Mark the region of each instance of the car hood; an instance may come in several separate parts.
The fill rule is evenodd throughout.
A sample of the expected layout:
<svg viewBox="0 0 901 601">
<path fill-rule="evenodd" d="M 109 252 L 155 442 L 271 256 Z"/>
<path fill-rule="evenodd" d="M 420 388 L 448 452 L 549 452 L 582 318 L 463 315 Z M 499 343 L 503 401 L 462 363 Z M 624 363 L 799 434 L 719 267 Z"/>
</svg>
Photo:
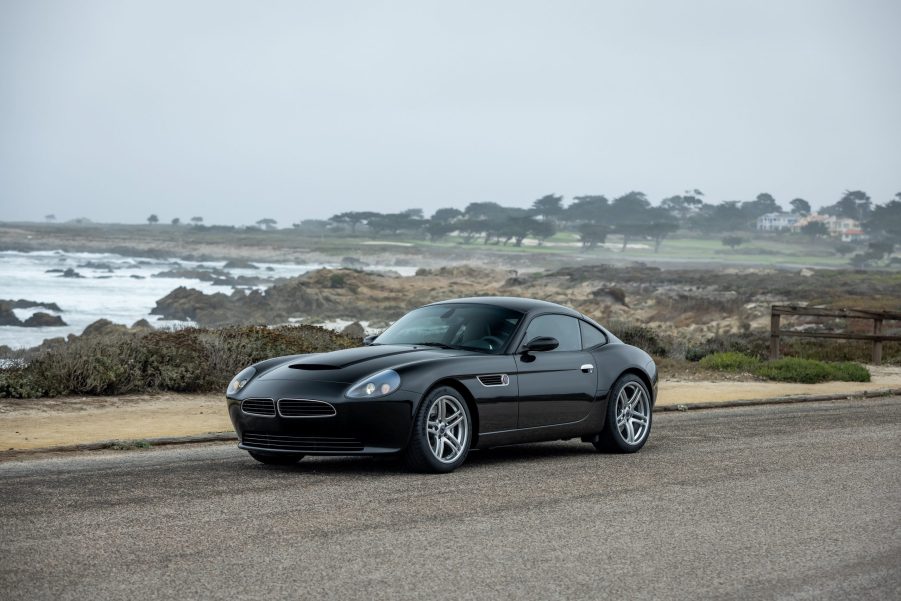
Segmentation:
<svg viewBox="0 0 901 601">
<path fill-rule="evenodd" d="M 470 352 L 409 345 L 372 345 L 362 347 L 291 358 L 259 375 L 255 380 L 261 381 L 272 380 L 308 380 L 352 383 L 375 372 L 425 360 L 450 357 L 463 354 L 470 354 Z"/>
</svg>

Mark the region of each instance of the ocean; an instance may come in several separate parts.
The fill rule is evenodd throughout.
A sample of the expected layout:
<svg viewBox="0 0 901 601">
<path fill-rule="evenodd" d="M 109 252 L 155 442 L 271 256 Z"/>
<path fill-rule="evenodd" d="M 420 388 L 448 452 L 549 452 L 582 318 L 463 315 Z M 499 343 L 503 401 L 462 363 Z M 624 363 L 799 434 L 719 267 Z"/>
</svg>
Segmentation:
<svg viewBox="0 0 901 601">
<path fill-rule="evenodd" d="M 37 311 L 60 315 L 67 325 L 58 327 L 36 327 L 0 326 L 0 344 L 16 348 L 26 348 L 38 345 L 45 339 L 81 333 L 90 323 L 102 318 L 129 326 L 140 319 L 146 319 L 155 327 L 182 327 L 190 323 L 161 320 L 149 314 L 156 302 L 177 287 L 184 286 L 208 293 L 219 292 L 230 294 L 235 288 L 195 279 L 151 276 L 176 268 L 190 269 L 201 267 L 222 269 L 226 262 L 141 258 L 102 253 L 74 253 L 58 251 L 17 252 L 4 250 L 0 254 L 0 299 L 9 300 L 21 299 L 56 304 L 63 310 L 58 312 L 44 308 L 14 309 L 16 316 L 23 321 Z M 260 269 L 227 269 L 229 275 L 274 278 L 294 277 L 312 270 L 336 265 L 314 264 L 309 265 L 252 262 Z M 405 276 L 414 275 L 416 267 L 388 267 L 372 266 L 373 271 L 392 270 Z M 71 268 L 84 277 L 68 278 L 47 270 L 65 270 Z M 88 263 L 109 265 L 112 269 L 85 267 Z M 265 289 L 269 284 L 261 284 L 253 288 Z"/>
</svg>

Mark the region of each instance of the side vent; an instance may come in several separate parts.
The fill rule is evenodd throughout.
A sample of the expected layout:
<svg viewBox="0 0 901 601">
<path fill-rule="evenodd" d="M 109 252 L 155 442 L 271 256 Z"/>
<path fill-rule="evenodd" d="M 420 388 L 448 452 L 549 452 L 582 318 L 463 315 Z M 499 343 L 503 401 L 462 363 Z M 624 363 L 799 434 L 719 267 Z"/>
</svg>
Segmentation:
<svg viewBox="0 0 901 601">
<path fill-rule="evenodd" d="M 489 375 L 481 375 L 476 377 L 482 385 L 487 387 L 506 386 L 509 384 L 509 376 L 506 374 L 493 374 Z"/>
</svg>

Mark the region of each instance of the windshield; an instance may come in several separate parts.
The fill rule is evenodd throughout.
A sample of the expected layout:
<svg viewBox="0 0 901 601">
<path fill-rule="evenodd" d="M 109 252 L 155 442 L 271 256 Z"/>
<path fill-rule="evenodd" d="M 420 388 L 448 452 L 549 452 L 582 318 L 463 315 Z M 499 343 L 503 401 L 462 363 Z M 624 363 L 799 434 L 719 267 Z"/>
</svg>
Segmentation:
<svg viewBox="0 0 901 601">
<path fill-rule="evenodd" d="M 493 353 L 499 353 L 506 345 L 522 317 L 522 313 L 489 305 L 443 304 L 423 307 L 410 312 L 397 321 L 375 340 L 375 344 L 419 344 L 450 348 L 455 348 Z"/>
</svg>

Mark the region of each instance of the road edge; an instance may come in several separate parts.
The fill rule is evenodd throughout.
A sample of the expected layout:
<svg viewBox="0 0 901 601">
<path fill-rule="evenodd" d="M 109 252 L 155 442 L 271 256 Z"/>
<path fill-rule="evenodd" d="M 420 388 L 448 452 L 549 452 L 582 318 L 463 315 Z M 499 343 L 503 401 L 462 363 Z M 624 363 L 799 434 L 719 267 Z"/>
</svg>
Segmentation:
<svg viewBox="0 0 901 601">
<path fill-rule="evenodd" d="M 792 395 L 777 397 L 708 402 L 702 403 L 694 403 L 674 404 L 654 407 L 654 412 L 667 412 L 740 407 L 761 405 L 818 402 L 838 400 L 847 400 L 884 397 L 901 395 L 901 388 L 885 388 L 852 392 L 817 395 Z"/>
<path fill-rule="evenodd" d="M 28 456 L 61 453 L 107 450 L 134 450 L 154 447 L 223 442 L 235 442 L 239 439 L 233 431 L 227 432 L 214 432 L 196 435 L 160 437 L 125 440 L 120 439 L 31 449 L 23 449 L 0 451 L 0 461 L 9 460 Z M 901 396 L 901 388 L 887 388 L 848 393 L 842 393 L 823 395 L 796 395 L 758 399 L 747 399 L 698 403 L 690 403 L 655 406 L 653 411 L 664 413 L 766 405 L 803 403 L 888 397 L 889 396 Z"/>
</svg>

